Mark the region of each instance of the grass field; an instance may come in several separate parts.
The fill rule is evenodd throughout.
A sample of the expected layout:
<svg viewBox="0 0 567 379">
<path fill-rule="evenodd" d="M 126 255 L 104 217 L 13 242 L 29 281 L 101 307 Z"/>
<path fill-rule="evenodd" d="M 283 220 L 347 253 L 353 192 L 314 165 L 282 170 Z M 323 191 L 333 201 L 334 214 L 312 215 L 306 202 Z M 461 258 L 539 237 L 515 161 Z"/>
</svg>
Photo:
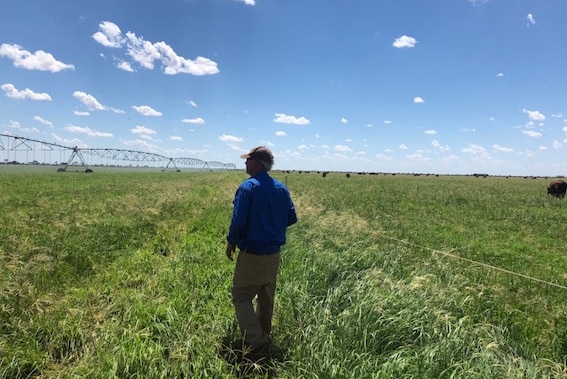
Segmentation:
<svg viewBox="0 0 567 379">
<path fill-rule="evenodd" d="M 566 202 L 547 196 L 545 179 L 370 175 L 307 174 L 274 172 L 274 176 L 287 183 L 297 207 L 299 223 L 290 228 L 282 256 L 272 337 L 284 352 L 283 356 L 260 365 L 238 359 L 234 344 L 239 339 L 229 292 L 234 264 L 223 255 L 235 188 L 247 175 L 243 172 L 136 172 L 113 170 L 89 174 L 15 170 L 0 173 L 0 378 L 222 378 L 247 377 L 300 378 L 567 378 L 567 315 Z"/>
</svg>

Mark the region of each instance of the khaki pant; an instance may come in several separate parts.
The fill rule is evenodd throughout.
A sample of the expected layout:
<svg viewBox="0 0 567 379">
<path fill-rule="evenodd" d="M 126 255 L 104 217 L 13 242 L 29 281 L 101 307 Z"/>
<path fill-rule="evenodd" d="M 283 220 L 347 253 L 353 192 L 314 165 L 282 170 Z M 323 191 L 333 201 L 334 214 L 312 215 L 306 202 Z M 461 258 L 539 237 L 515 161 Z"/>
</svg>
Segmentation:
<svg viewBox="0 0 567 379">
<path fill-rule="evenodd" d="M 245 342 L 254 348 L 263 345 L 269 341 L 268 337 L 271 331 L 276 282 L 280 257 L 280 253 L 269 255 L 253 255 L 241 251 L 238 255 L 233 279 L 232 298 L 238 323 Z M 256 309 L 254 309 L 253 301 L 256 296 Z"/>
</svg>

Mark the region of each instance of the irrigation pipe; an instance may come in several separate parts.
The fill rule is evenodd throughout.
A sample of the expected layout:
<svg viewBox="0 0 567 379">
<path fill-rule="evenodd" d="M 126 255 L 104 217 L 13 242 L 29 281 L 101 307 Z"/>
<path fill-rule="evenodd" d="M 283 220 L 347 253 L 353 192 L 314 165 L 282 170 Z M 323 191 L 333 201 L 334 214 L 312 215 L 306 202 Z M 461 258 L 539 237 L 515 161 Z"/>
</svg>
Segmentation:
<svg viewBox="0 0 567 379">
<path fill-rule="evenodd" d="M 512 271 L 491 265 L 484 263 L 476 261 L 443 251 L 434 249 L 416 244 L 411 242 L 406 241 L 385 235 L 381 235 L 381 237 L 392 240 L 397 242 L 416 247 L 427 250 L 444 255 L 448 257 L 464 261 L 487 268 L 523 278 L 565 290 L 567 290 L 567 286 L 565 286 L 555 283 L 536 278 L 523 274 Z"/>
</svg>

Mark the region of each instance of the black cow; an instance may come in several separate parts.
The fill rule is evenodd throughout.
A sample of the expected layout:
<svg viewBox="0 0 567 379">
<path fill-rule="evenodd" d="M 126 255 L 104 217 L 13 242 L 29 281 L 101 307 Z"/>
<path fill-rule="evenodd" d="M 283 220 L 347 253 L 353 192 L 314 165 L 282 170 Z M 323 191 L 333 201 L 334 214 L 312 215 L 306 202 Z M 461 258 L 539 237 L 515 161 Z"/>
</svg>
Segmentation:
<svg viewBox="0 0 567 379">
<path fill-rule="evenodd" d="M 552 195 L 559 198 L 563 198 L 565 196 L 567 189 L 567 182 L 566 182 L 562 180 L 555 180 L 550 183 L 547 190 L 548 190 L 548 194 Z"/>
</svg>

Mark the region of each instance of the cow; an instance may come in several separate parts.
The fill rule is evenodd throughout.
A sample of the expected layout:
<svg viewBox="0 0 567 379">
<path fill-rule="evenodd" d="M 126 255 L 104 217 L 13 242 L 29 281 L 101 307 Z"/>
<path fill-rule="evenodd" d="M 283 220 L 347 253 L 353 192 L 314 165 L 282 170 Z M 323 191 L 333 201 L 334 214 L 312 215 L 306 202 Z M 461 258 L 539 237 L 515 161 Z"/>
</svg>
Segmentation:
<svg viewBox="0 0 567 379">
<path fill-rule="evenodd" d="M 547 189 L 548 190 L 548 194 L 552 195 L 558 198 L 564 198 L 565 195 L 567 190 L 567 182 L 566 182 L 562 180 L 553 180 L 549 185 Z"/>
</svg>

